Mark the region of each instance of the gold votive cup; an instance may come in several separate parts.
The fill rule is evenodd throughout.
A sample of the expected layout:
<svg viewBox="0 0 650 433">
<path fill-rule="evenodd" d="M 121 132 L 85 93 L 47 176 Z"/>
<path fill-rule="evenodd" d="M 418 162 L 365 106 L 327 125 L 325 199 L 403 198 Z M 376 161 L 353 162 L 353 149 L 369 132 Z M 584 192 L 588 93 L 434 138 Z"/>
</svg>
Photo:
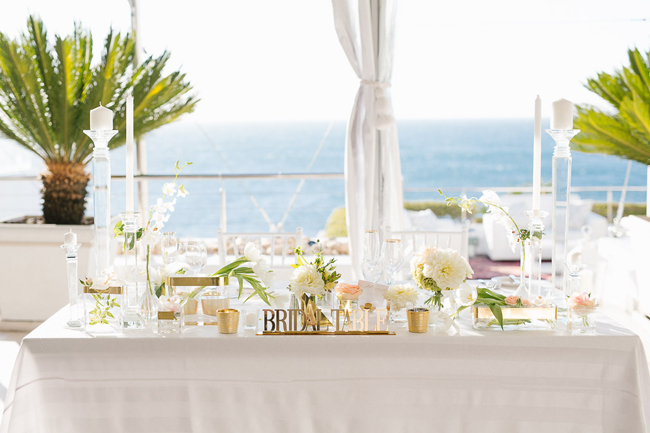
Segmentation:
<svg viewBox="0 0 650 433">
<path fill-rule="evenodd" d="M 217 317 L 218 327 L 219 333 L 224 334 L 233 334 L 237 333 L 238 329 L 239 319 L 239 311 L 235 309 L 221 309 L 217 311 Z"/>
<path fill-rule="evenodd" d="M 186 315 L 192 315 L 197 314 L 198 306 L 198 300 L 197 300 L 193 298 L 187 300 L 183 308 L 183 313 Z M 186 292 L 181 292 L 177 294 L 180 295 L 178 296 L 184 297 L 188 295 L 188 293 Z"/>
<path fill-rule="evenodd" d="M 230 305 L 228 297 L 224 295 L 208 292 L 203 295 L 201 299 L 201 303 L 203 314 L 213 316 L 217 316 L 217 310 L 228 309 Z"/>
<path fill-rule="evenodd" d="M 409 332 L 416 333 L 426 333 L 428 329 L 429 315 L 429 309 L 423 308 L 413 308 L 407 310 L 407 317 Z"/>
</svg>

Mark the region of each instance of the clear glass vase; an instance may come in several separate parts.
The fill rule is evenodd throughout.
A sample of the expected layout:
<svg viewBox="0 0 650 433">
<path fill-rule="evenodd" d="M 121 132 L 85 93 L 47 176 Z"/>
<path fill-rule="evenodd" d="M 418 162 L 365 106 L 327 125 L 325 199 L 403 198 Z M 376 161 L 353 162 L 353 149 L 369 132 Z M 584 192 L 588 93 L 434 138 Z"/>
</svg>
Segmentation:
<svg viewBox="0 0 650 433">
<path fill-rule="evenodd" d="M 146 269 L 147 279 L 144 292 L 140 300 L 140 315 L 146 320 L 152 320 L 157 318 L 157 314 L 160 307 L 160 302 L 156 294 L 148 272 L 151 258 L 151 251 L 150 246 L 146 246 Z"/>
<path fill-rule="evenodd" d="M 315 295 L 310 295 L 303 293 L 300 297 L 292 293 L 291 298 L 290 305 L 292 309 L 299 309 L 301 318 L 299 328 L 305 331 L 314 331 L 327 330 L 332 324 L 331 319 L 324 315 L 321 306 L 326 309 L 328 304 L 330 315 L 331 311 L 332 301 L 331 292 L 326 292 L 326 294 L 320 298 Z"/>
<path fill-rule="evenodd" d="M 412 304 L 408 303 L 407 305 L 401 308 L 396 308 L 392 303 L 389 312 L 389 323 L 407 323 L 407 309 L 412 308 Z"/>
<path fill-rule="evenodd" d="M 592 335 L 596 333 L 596 323 L 594 311 L 593 309 L 570 308 L 570 312 L 572 325 L 571 332 L 574 334 L 592 334 Z"/>
</svg>

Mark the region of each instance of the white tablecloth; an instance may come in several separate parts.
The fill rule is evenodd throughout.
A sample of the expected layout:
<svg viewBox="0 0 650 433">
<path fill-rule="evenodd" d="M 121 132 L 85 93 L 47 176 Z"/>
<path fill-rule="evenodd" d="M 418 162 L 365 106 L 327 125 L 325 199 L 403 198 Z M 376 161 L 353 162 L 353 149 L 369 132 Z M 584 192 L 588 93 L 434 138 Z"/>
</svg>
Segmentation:
<svg viewBox="0 0 650 433">
<path fill-rule="evenodd" d="M 175 432 L 301 432 L 500 432 L 645 432 L 650 424 L 650 383 L 646 358 L 640 338 L 624 328 L 599 322 L 597 336 L 569 336 L 556 332 L 476 332 L 469 327 L 468 311 L 463 312 L 460 335 L 409 334 L 403 326 L 396 328 L 397 336 L 259 336 L 241 331 L 239 335 L 219 335 L 216 327 L 191 328 L 180 338 L 162 338 L 140 331 L 117 338 L 92 338 L 80 332 L 62 329 L 66 314 L 62 310 L 24 339 L 14 370 L 0 429 L 1 433 Z"/>
</svg>

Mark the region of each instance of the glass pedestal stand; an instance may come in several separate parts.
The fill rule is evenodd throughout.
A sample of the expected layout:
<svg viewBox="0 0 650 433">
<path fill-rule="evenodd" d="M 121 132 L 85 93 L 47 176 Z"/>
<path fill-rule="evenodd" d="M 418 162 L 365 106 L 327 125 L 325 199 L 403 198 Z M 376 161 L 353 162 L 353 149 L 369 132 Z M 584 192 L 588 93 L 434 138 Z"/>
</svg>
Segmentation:
<svg viewBox="0 0 650 433">
<path fill-rule="evenodd" d="M 549 213 L 537 210 L 526 211 L 529 220 L 528 229 L 531 237 L 526 241 L 525 246 L 527 249 L 527 265 L 529 278 L 528 285 L 530 292 L 530 299 L 533 303 L 538 304 L 544 302 L 541 291 L 542 281 L 542 238 L 544 234 L 544 225 L 543 220 Z"/>
<path fill-rule="evenodd" d="M 123 327 L 129 329 L 136 329 L 143 328 L 145 324 L 140 315 L 139 304 L 140 273 L 138 268 L 137 245 L 137 235 L 138 227 L 137 223 L 140 213 L 138 212 L 125 212 L 120 214 L 123 224 L 124 241 L 123 248 L 124 268 L 125 292 L 123 296 Z"/>
<path fill-rule="evenodd" d="M 84 133 L 91 138 L 94 144 L 93 159 L 93 192 L 96 265 L 95 274 L 99 275 L 103 271 L 107 269 L 111 266 L 110 254 L 110 239 L 112 231 L 110 227 L 110 188 L 111 174 L 110 159 L 108 143 L 112 137 L 119 132 L 116 130 L 84 130 Z"/>
<path fill-rule="evenodd" d="M 82 329 L 84 325 L 84 309 L 81 296 L 82 294 L 81 288 L 78 276 L 78 265 L 77 252 L 81 245 L 82 244 L 65 244 L 60 246 L 66 253 L 67 282 L 69 295 L 69 312 L 70 316 L 67 325 L 68 327 Z"/>
<path fill-rule="evenodd" d="M 549 295 L 553 297 L 553 301 L 558 308 L 558 315 L 566 320 L 567 312 L 567 304 L 566 300 L 567 288 L 567 277 L 565 271 L 569 222 L 569 212 L 572 160 L 570 150 L 570 141 L 580 130 L 554 130 L 550 129 L 546 131 L 556 142 L 554 150 L 552 166 L 553 199 L 552 222 L 552 291 Z"/>
</svg>

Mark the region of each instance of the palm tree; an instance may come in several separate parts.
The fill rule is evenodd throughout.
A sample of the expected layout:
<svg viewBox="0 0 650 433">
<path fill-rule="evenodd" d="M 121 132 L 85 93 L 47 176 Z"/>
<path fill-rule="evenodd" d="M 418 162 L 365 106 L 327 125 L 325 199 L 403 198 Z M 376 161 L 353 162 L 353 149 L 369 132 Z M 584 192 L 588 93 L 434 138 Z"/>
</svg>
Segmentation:
<svg viewBox="0 0 650 433">
<path fill-rule="evenodd" d="M 638 49 L 628 50 L 630 65 L 612 75 L 602 72 L 595 78 L 589 79 L 585 87 L 600 96 L 613 106 L 614 112 L 610 113 L 585 105 L 577 107 L 577 113 L 574 126 L 582 131 L 573 140 L 576 149 L 584 152 L 609 154 L 636 161 L 650 166 L 650 52 L 643 56 Z"/>
<path fill-rule="evenodd" d="M 85 210 L 86 188 L 90 178 L 85 169 L 92 156 L 92 141 L 82 131 L 89 128 L 89 111 L 101 104 L 115 112 L 114 125 L 119 132 L 108 146 L 112 149 L 125 144 L 125 95 L 131 89 L 134 97 L 134 129 L 137 137 L 177 119 L 182 115 L 193 111 L 198 100 L 190 92 L 192 88 L 180 71 L 169 74 L 162 73 L 171 55 L 166 51 L 157 57 L 149 57 L 137 68 L 133 68 L 134 40 L 131 35 L 109 32 L 104 45 L 101 61 L 93 66 L 93 41 L 90 31 L 76 24 L 73 34 L 66 37 L 56 35 L 52 46 L 41 19 L 31 16 L 27 23 L 27 33 L 13 41 L 0 32 L 0 133 L 33 152 L 45 161 L 47 169 L 42 175 L 43 213 L 46 222 L 57 224 L 80 224 Z"/>
</svg>

